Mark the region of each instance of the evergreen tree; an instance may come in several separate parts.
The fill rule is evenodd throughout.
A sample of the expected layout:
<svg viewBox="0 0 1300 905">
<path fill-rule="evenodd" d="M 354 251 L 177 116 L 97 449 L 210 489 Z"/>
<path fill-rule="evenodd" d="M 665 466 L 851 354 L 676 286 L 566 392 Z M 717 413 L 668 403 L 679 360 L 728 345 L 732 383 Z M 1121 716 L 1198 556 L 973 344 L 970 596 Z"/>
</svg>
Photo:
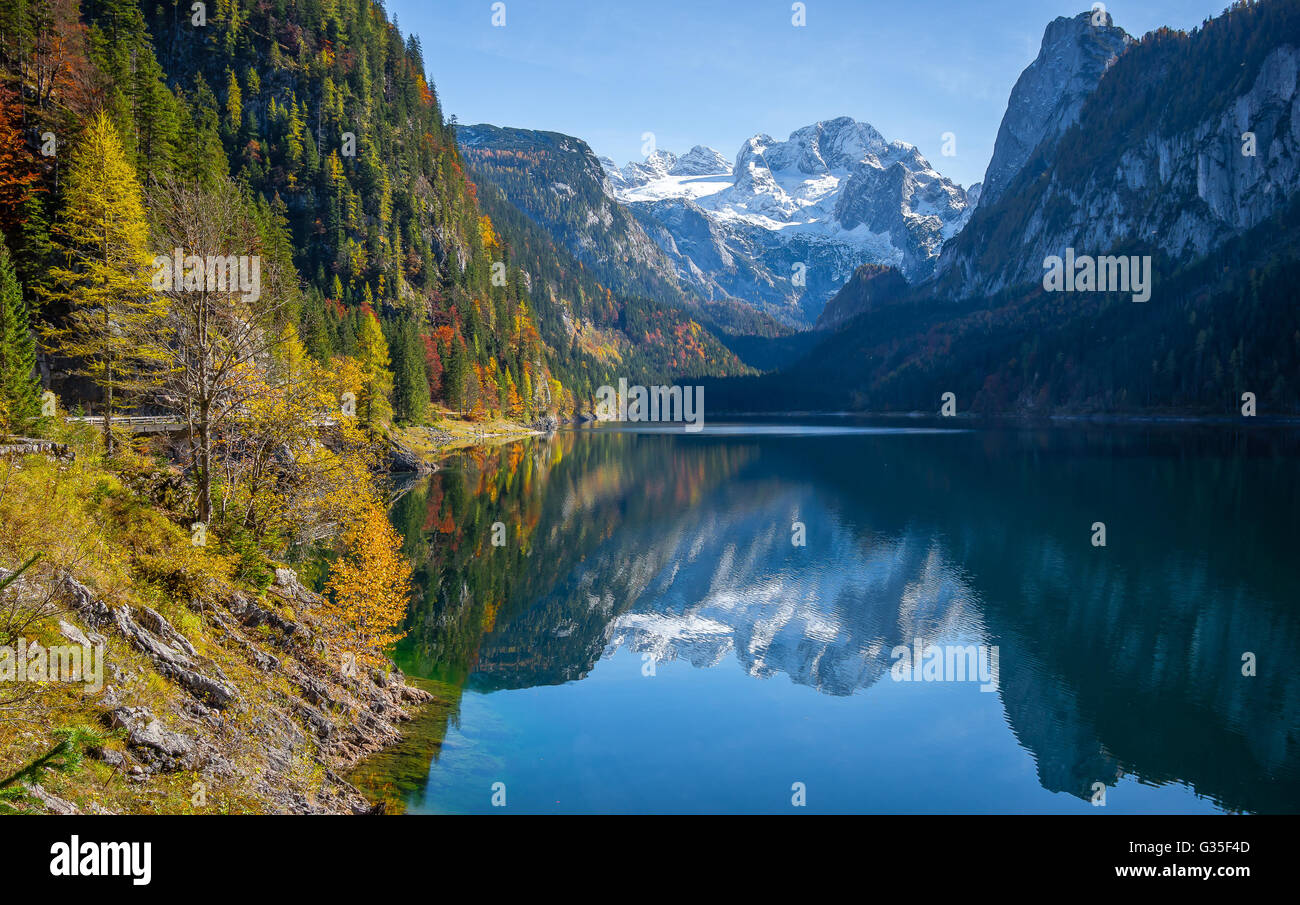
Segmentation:
<svg viewBox="0 0 1300 905">
<path fill-rule="evenodd" d="M 429 402 L 428 378 L 424 357 L 424 347 L 417 324 L 413 321 L 406 320 L 393 325 L 390 347 L 393 354 L 394 392 L 394 406 L 397 417 L 409 423 L 420 423 L 425 419 Z"/>
<path fill-rule="evenodd" d="M 205 186 L 212 187 L 223 181 L 229 174 L 229 166 L 220 135 L 220 123 L 217 111 L 217 100 L 208 84 L 200 79 L 188 99 L 190 139 L 181 150 L 180 165 L 183 172 Z"/>
<path fill-rule="evenodd" d="M 243 113 L 241 90 L 238 79 L 233 70 L 227 68 L 227 94 L 226 107 L 227 125 L 232 135 L 237 135 L 240 129 Z"/>
<path fill-rule="evenodd" d="M 325 305 L 317 290 L 313 287 L 306 292 L 304 302 L 299 312 L 299 321 L 298 332 L 309 355 L 320 364 L 327 364 L 334 355 L 333 344 L 329 330 Z"/>
<path fill-rule="evenodd" d="M 87 17 L 91 21 L 90 40 L 92 59 L 107 79 L 109 87 L 107 102 L 115 123 L 122 131 L 120 138 L 130 160 L 146 180 L 158 178 L 172 170 L 182 147 L 181 128 L 183 114 L 175 98 L 164 83 L 164 73 L 154 54 L 152 41 L 139 5 L 133 0 L 89 0 L 84 7 Z"/>
<path fill-rule="evenodd" d="M 7 248 L 0 240 L 0 434 L 26 433 L 39 417 L 41 388 L 35 373 L 36 347 L 30 325 L 29 312 Z"/>
<path fill-rule="evenodd" d="M 450 345 L 450 352 L 444 375 L 444 385 L 446 389 L 446 397 L 448 404 L 461 411 L 466 408 L 467 376 L 470 372 L 470 365 L 464 344 L 458 335 L 453 334 Z"/>
</svg>

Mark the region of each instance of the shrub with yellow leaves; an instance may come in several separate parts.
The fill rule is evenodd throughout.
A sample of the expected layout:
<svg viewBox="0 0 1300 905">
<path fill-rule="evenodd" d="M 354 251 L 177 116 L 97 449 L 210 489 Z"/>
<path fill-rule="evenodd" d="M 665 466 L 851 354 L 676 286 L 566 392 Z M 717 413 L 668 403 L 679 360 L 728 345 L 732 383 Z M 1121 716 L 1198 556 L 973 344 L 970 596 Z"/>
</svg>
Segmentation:
<svg viewBox="0 0 1300 905">
<path fill-rule="evenodd" d="M 364 506 L 360 519 L 343 534 L 344 554 L 331 566 L 326 607 L 326 621 L 337 633 L 337 640 L 347 653 L 354 655 L 358 665 L 377 667 L 384 665 L 383 651 L 405 636 L 398 629 L 405 615 L 411 587 L 412 568 L 402 552 L 402 541 L 381 507 L 370 501 Z"/>
</svg>

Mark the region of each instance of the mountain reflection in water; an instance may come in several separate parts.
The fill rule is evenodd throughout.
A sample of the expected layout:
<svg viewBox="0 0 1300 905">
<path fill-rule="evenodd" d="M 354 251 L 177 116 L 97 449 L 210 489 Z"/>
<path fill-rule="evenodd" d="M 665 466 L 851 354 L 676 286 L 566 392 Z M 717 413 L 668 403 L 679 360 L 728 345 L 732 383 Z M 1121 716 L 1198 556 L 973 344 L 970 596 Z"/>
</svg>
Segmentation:
<svg viewBox="0 0 1300 905">
<path fill-rule="evenodd" d="M 686 809 L 750 809 L 744 784 L 771 766 L 760 763 L 765 738 L 790 735 L 831 759 L 848 757 L 846 733 L 901 730 L 886 700 L 894 647 L 923 642 L 996 645 L 1001 653 L 998 692 L 1003 721 L 960 743 L 997 752 L 1010 736 L 1031 757 L 1038 787 L 1087 803 L 1098 781 L 1114 787 L 1125 777 L 1168 790 L 1139 809 L 1300 810 L 1300 690 L 1293 666 L 1300 661 L 1300 622 L 1288 563 L 1299 540 L 1295 437 L 1286 432 L 1143 428 L 948 431 L 821 425 L 710 426 L 702 433 L 585 428 L 466 454 L 408 488 L 392 509 L 415 567 L 418 592 L 397 657 L 402 669 L 429 682 L 439 702 L 418 718 L 405 745 L 362 766 L 357 783 L 398 810 L 466 809 L 487 791 L 459 789 L 533 757 L 528 783 L 582 790 L 581 804 L 554 804 L 555 810 L 639 808 L 682 778 L 678 762 L 705 772 L 733 754 L 723 731 L 692 736 L 689 752 L 621 781 L 646 787 L 601 793 L 591 777 L 647 755 L 621 749 L 611 726 L 584 699 L 619 662 L 652 674 L 677 661 L 692 664 L 691 694 L 674 699 L 675 716 L 662 716 L 669 684 L 650 679 L 618 685 L 620 705 L 673 728 L 713 710 L 783 714 L 755 732 L 732 799 L 689 800 Z M 876 763 L 834 766 L 836 800 L 845 809 L 1076 810 L 1060 799 L 1036 799 L 1007 768 L 956 765 L 936 724 L 893 740 L 926 764 L 931 789 L 882 797 Z M 780 678 L 847 701 L 845 707 L 792 724 L 816 703 L 793 697 L 765 707 Z M 574 724 L 597 740 L 603 761 L 545 726 Z M 925 699 L 954 721 L 981 702 L 948 694 Z M 491 709 L 528 694 L 528 718 Z M 749 679 L 739 684 L 703 678 L 738 666 Z M 989 798 L 967 798 L 960 783 L 987 782 Z M 1093 547 L 1091 525 L 1106 523 L 1108 546 Z M 1259 675 L 1242 677 L 1242 655 L 1256 654 Z M 492 524 L 507 525 L 507 545 L 492 547 Z M 791 544 L 795 522 L 805 525 L 806 547 Z M 781 809 L 755 799 L 752 810 Z"/>
</svg>

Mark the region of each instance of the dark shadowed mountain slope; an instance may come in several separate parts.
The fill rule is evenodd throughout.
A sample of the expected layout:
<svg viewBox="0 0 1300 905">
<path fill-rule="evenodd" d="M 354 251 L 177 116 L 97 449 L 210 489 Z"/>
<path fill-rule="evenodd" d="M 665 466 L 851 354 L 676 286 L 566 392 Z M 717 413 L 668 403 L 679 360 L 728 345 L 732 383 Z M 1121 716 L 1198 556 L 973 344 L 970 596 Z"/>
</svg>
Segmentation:
<svg viewBox="0 0 1300 905">
<path fill-rule="evenodd" d="M 892 301 L 906 294 L 909 288 L 905 279 L 895 269 L 876 265 L 861 265 L 849 281 L 827 304 L 815 326 L 820 330 L 831 330 L 836 329 L 856 317 L 869 311 L 873 306 Z"/>
</svg>

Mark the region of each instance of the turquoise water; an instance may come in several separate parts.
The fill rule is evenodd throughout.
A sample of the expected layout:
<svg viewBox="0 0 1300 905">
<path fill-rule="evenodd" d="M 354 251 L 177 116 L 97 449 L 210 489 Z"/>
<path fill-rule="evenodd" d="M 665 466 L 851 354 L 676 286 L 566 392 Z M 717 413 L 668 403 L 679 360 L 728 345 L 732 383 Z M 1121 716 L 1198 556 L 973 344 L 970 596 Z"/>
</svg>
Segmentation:
<svg viewBox="0 0 1300 905">
<path fill-rule="evenodd" d="M 439 702 L 413 728 L 411 745 L 372 763 L 364 786 L 410 813 L 470 813 L 507 812 L 1163 813 L 1300 810 L 1299 612 L 1292 566 L 1299 536 L 1295 438 L 1285 431 L 1179 428 L 950 429 L 950 423 L 822 421 L 816 423 L 709 426 L 704 432 L 589 428 L 468 454 L 408 489 L 393 509 L 420 585 L 397 660 L 409 674 L 427 679 Z M 995 688 L 947 665 L 926 681 L 896 681 L 899 650 L 919 643 L 997 655 Z M 1257 675 L 1241 675 L 1246 653 L 1255 656 Z M 1105 522 L 1106 546 L 1094 545 L 1096 522 Z"/>
</svg>

